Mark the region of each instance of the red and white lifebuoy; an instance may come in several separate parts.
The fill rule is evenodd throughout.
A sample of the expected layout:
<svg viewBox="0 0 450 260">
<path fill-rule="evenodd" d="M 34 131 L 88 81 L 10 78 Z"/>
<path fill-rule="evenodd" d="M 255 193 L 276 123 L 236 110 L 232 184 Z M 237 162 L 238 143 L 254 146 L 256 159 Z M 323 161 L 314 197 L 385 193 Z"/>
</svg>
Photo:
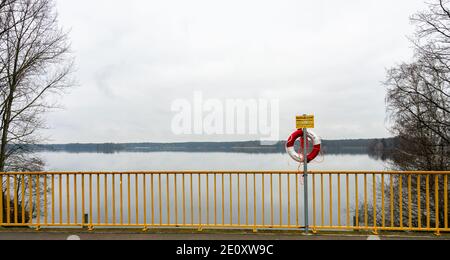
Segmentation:
<svg viewBox="0 0 450 260">
<path fill-rule="evenodd" d="M 304 143 L 303 136 L 303 130 L 299 129 L 290 136 L 286 144 L 286 150 L 288 154 L 289 154 L 291 158 L 298 162 L 304 162 L 304 157 L 303 155 L 296 152 L 294 146 L 296 140 L 300 138 L 301 140 L 302 148 Z M 312 131 L 310 130 L 307 131 L 308 139 L 312 139 L 313 143 L 313 148 L 312 153 L 308 154 L 307 159 L 308 163 L 312 161 L 320 154 L 321 148 L 321 138 Z"/>
</svg>

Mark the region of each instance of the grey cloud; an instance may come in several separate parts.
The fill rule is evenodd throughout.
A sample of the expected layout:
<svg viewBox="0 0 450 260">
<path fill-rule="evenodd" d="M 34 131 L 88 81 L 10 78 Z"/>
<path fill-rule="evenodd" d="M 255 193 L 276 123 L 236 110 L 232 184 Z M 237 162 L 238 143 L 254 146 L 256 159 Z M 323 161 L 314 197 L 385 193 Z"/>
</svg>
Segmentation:
<svg viewBox="0 0 450 260">
<path fill-rule="evenodd" d="M 173 114 L 170 110 L 171 102 L 179 97 L 191 99 L 195 90 L 203 91 L 206 98 L 244 98 L 279 97 L 281 105 L 281 138 L 288 135 L 294 126 L 294 116 L 298 113 L 314 113 L 317 117 L 317 132 L 325 138 L 356 138 L 389 136 L 385 126 L 384 91 L 380 83 L 384 78 L 386 68 L 411 57 L 412 53 L 406 36 L 413 32 L 408 16 L 424 7 L 423 0 L 341 0 L 299 1 L 295 0 L 271 1 L 252 0 L 248 1 L 177 0 L 159 1 L 135 0 L 128 1 L 108 0 L 62 0 L 57 2 L 61 25 L 70 29 L 78 70 L 76 75 L 80 85 L 61 100 L 66 109 L 49 114 L 49 125 L 53 128 L 45 133 L 53 137 L 53 142 L 81 142 L 182 141 L 211 140 L 212 136 L 175 136 L 169 131 Z M 224 140 L 251 140 L 254 136 L 220 136 Z"/>
</svg>

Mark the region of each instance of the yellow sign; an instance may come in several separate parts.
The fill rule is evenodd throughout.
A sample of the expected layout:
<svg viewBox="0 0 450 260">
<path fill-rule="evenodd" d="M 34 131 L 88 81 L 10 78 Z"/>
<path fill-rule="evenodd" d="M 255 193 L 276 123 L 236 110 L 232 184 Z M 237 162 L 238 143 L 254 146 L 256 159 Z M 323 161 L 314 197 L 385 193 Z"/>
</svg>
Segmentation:
<svg viewBox="0 0 450 260">
<path fill-rule="evenodd" d="M 311 129 L 315 127 L 314 115 L 305 115 L 303 116 L 297 116 L 296 119 L 296 125 L 297 129 Z"/>
</svg>

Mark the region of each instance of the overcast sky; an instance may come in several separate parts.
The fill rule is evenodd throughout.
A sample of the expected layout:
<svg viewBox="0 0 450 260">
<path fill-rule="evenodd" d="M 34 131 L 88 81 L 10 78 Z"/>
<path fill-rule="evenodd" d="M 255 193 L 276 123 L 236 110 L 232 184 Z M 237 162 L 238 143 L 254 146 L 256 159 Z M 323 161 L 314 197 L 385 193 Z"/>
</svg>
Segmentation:
<svg viewBox="0 0 450 260">
<path fill-rule="evenodd" d="M 239 140 L 257 139 L 255 136 L 240 136 L 174 135 L 171 131 L 172 112 L 171 103 L 181 97 L 192 101 L 194 91 L 202 91 L 204 98 L 228 99 L 233 98 L 278 98 L 280 102 L 280 127 L 282 139 L 295 129 L 295 114 L 312 113 L 316 116 L 316 133 L 327 139 L 389 137 L 386 124 L 385 91 L 381 84 L 385 77 L 386 69 L 398 63 L 412 59 L 412 49 L 407 37 L 414 30 L 409 21 L 410 15 L 425 7 L 423 0 L 276 0 L 271 1 L 253 0 L 230 0 L 224 1 L 202 0 L 128 0 L 57 0 L 60 25 L 71 31 L 72 49 L 76 59 L 78 85 L 59 100 L 65 108 L 48 114 L 49 130 L 44 132 L 53 143 L 84 142 L 157 142 Z"/>
</svg>

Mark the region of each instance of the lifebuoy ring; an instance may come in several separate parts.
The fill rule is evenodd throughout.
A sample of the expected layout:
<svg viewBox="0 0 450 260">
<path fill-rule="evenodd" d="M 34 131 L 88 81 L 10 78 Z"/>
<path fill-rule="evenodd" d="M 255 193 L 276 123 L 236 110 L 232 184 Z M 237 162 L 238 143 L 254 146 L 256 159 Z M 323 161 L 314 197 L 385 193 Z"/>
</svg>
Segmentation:
<svg viewBox="0 0 450 260">
<path fill-rule="evenodd" d="M 303 155 L 296 152 L 294 146 L 296 140 L 300 138 L 302 146 L 304 142 L 303 137 L 303 129 L 299 129 L 291 135 L 288 140 L 286 144 L 286 150 L 288 154 L 289 154 L 291 158 L 298 162 L 304 162 L 304 157 Z M 313 149 L 311 153 L 307 155 L 307 161 L 308 163 L 314 160 L 319 154 L 321 150 L 321 141 L 320 137 L 310 130 L 307 131 L 308 138 L 313 140 Z"/>
</svg>

